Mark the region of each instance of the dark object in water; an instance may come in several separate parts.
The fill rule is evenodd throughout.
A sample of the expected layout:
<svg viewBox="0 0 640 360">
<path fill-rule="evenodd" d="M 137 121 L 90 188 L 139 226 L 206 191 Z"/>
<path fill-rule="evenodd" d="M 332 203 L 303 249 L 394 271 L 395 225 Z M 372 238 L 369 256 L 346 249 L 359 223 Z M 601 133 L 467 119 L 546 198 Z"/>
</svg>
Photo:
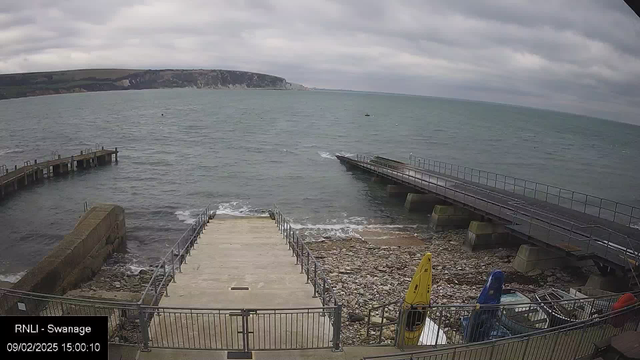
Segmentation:
<svg viewBox="0 0 640 360">
<path fill-rule="evenodd" d="M 367 113 L 366 112 L 364 116 L 368 117 L 371 115 Z"/>
<path fill-rule="evenodd" d="M 465 342 L 478 342 L 488 340 L 492 334 L 497 336 L 500 331 L 497 322 L 499 314 L 499 307 L 484 306 L 472 312 L 468 320 L 468 324 L 464 329 L 464 338 Z M 501 300 L 502 292 L 504 281 L 504 275 L 502 271 L 498 270 L 494 270 L 490 274 L 477 300 L 477 304 L 482 305 L 499 305 Z M 465 320 L 463 317 L 462 321 L 464 326 Z"/>
<path fill-rule="evenodd" d="M 275 220 L 275 214 L 272 210 L 268 210 L 268 214 L 271 219 L 271 220 Z"/>
</svg>

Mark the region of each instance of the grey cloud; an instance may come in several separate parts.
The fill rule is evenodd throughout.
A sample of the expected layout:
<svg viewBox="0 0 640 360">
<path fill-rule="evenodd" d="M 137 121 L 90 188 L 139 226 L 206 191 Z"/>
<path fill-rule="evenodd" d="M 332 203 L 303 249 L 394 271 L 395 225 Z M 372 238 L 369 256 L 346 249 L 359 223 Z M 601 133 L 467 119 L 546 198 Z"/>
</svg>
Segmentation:
<svg viewBox="0 0 640 360">
<path fill-rule="evenodd" d="M 622 1 L 572 0 L 542 2 L 505 0 L 449 1 L 403 0 L 318 0 L 300 1 L 278 0 L 127 0 L 28 0 L 0 4 L 0 73 L 94 67 L 159 68 L 229 68 L 270 73 L 310 86 L 408 93 L 464 98 L 547 108 L 640 123 L 640 44 L 640 20 Z"/>
</svg>

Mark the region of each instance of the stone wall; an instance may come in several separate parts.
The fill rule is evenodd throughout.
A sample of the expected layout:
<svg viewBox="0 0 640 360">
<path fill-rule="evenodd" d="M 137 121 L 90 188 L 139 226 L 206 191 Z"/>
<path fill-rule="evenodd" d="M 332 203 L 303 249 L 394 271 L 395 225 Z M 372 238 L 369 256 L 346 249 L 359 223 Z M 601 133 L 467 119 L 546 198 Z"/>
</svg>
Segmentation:
<svg viewBox="0 0 640 360">
<path fill-rule="evenodd" d="M 60 295 L 78 286 L 83 282 L 91 279 L 102 266 L 108 256 L 124 246 L 126 237 L 125 215 L 122 207 L 110 204 L 100 204 L 93 207 L 83 215 L 72 232 L 66 235 L 60 243 L 39 263 L 25 274 L 11 289 Z"/>
</svg>

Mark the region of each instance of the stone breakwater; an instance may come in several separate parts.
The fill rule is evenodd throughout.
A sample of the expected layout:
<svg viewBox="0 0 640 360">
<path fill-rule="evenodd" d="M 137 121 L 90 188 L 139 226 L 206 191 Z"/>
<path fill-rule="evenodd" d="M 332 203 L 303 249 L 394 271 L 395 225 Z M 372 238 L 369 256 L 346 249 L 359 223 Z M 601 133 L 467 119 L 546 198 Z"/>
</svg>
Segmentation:
<svg viewBox="0 0 640 360">
<path fill-rule="evenodd" d="M 463 250 L 461 245 L 466 235 L 466 230 L 457 230 L 441 233 L 412 234 L 420 241 L 410 246 L 393 246 L 368 243 L 366 233 L 363 239 L 337 240 L 329 240 L 306 243 L 311 251 L 326 270 L 335 289 L 336 295 L 343 305 L 343 344 L 348 345 L 361 345 L 369 343 L 366 337 L 366 315 L 371 307 L 399 300 L 403 298 L 417 265 L 426 252 L 431 252 L 433 257 L 433 273 L 432 304 L 451 304 L 474 303 L 480 292 L 490 271 L 494 269 L 501 269 L 505 274 L 505 287 L 517 288 L 525 294 L 531 294 L 542 288 L 552 287 L 566 289 L 572 286 L 584 285 L 588 276 L 582 269 L 574 268 L 560 270 L 553 269 L 535 273 L 531 276 L 523 275 L 511 267 L 511 262 L 516 254 L 516 249 L 498 249 L 478 251 L 473 253 Z M 384 243 L 392 245 L 394 236 L 405 238 L 408 234 L 390 233 L 383 237 L 389 239 Z M 394 335 L 390 328 L 383 331 L 383 341 L 392 342 Z M 387 320 L 395 320 L 398 309 L 396 305 L 387 312 Z"/>
</svg>

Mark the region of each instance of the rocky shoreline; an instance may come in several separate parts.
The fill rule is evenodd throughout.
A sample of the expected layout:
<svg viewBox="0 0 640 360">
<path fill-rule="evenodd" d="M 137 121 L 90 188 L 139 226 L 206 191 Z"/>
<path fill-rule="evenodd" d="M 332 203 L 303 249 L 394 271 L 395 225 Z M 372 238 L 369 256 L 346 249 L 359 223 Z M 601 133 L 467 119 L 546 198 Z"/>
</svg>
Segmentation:
<svg viewBox="0 0 640 360">
<path fill-rule="evenodd" d="M 376 241 L 368 242 L 366 233 L 360 239 L 311 241 L 306 244 L 327 272 L 339 300 L 343 305 L 343 332 L 342 339 L 344 345 L 360 345 L 371 344 L 366 338 L 366 320 L 368 309 L 378 305 L 400 301 L 406 292 L 416 267 L 426 252 L 432 252 L 433 275 L 432 304 L 458 304 L 475 303 L 490 271 L 498 268 L 505 273 L 505 287 L 516 288 L 529 295 L 543 288 L 557 288 L 564 289 L 585 284 L 589 270 L 580 268 L 551 269 L 543 272 L 536 271 L 531 275 L 521 274 L 510 265 L 517 252 L 517 248 L 484 250 L 471 253 L 462 249 L 461 245 L 467 234 L 467 229 L 436 233 L 429 231 L 419 234 L 394 231 L 375 237 L 389 239 L 382 244 Z M 389 307 L 385 321 L 394 321 L 399 307 L 395 305 Z M 393 246 L 395 236 L 401 238 L 407 243 L 407 237 L 415 237 L 411 245 Z M 387 343 L 392 343 L 394 332 L 386 328 L 381 339 Z"/>
</svg>

